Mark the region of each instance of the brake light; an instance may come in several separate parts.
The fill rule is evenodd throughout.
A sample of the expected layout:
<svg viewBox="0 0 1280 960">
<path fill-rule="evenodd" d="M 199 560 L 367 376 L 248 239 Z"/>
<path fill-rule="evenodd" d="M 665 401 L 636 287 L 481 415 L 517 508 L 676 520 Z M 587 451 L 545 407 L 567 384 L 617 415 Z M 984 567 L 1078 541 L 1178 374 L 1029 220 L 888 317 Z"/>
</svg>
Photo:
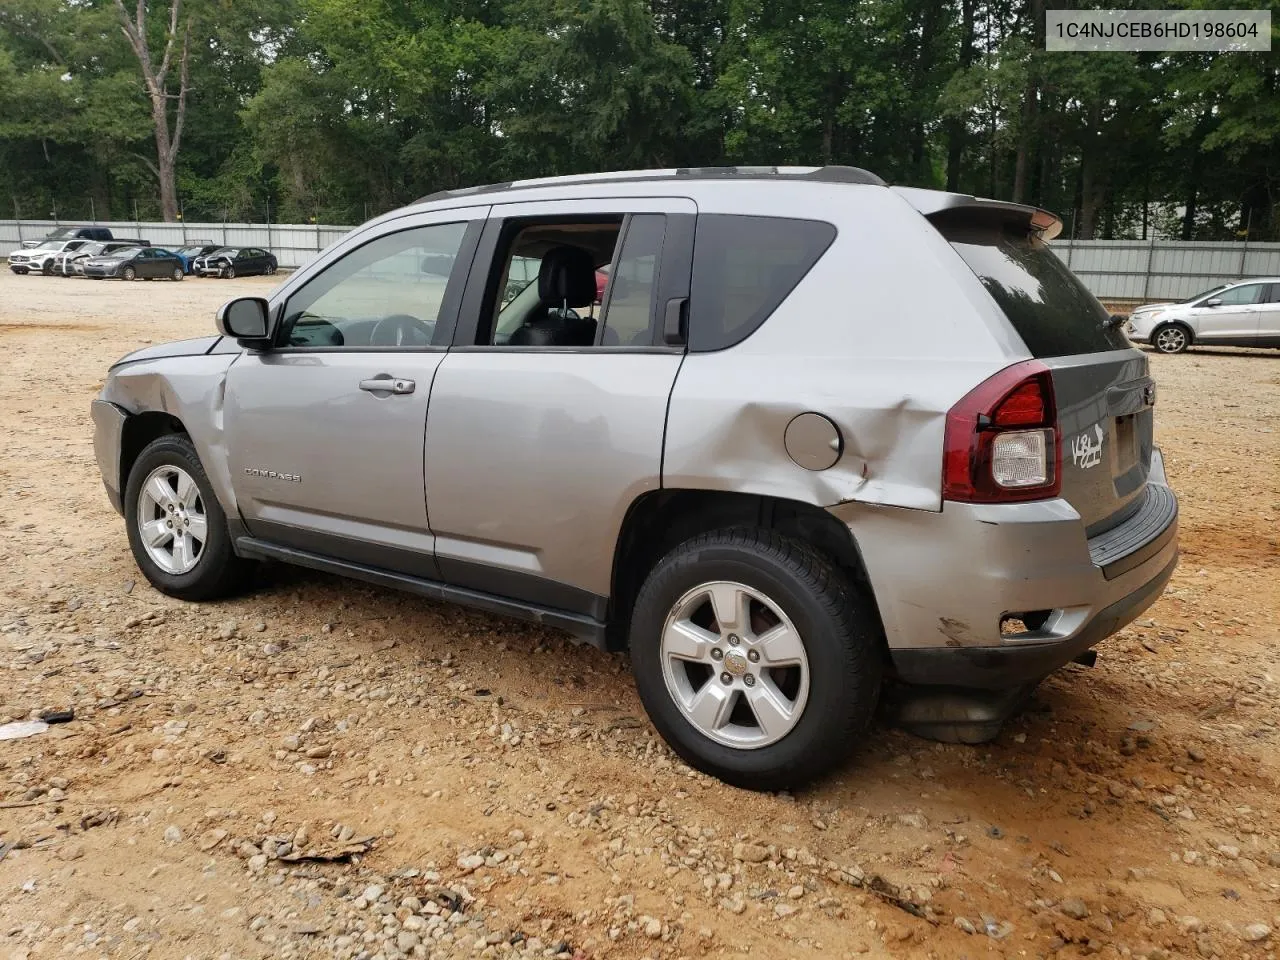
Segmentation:
<svg viewBox="0 0 1280 960">
<path fill-rule="evenodd" d="M 943 499 L 961 502 L 1012 502 L 1052 498 L 1060 493 L 1061 449 L 1051 373 L 1043 363 L 1030 359 L 1001 370 L 962 398 L 947 414 L 944 436 Z"/>
</svg>

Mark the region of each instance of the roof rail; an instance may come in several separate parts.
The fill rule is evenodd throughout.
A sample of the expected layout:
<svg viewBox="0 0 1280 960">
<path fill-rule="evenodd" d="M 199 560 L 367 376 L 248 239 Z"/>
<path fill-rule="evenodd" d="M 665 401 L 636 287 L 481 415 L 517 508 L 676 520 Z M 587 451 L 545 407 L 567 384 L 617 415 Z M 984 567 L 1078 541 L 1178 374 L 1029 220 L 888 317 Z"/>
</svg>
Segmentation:
<svg viewBox="0 0 1280 960">
<path fill-rule="evenodd" d="M 419 199 L 416 203 L 422 203 L 530 187 L 572 185 L 606 182 L 642 182 L 676 178 L 699 179 L 789 179 L 833 183 L 887 186 L 886 182 L 876 175 L 864 169 L 851 166 L 830 165 L 819 167 L 789 166 L 716 166 L 602 172 L 593 174 L 580 174 L 510 181 L 434 192 Z"/>
</svg>

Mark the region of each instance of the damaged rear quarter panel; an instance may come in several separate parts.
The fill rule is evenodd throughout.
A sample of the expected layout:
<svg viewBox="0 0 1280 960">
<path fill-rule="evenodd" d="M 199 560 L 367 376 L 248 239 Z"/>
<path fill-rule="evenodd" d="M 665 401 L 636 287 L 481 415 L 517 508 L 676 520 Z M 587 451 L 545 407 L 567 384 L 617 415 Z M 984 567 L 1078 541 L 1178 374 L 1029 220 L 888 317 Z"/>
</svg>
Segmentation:
<svg viewBox="0 0 1280 960">
<path fill-rule="evenodd" d="M 239 353 L 216 353 L 138 360 L 113 367 L 99 398 L 115 404 L 131 414 L 162 411 L 180 420 L 190 436 L 221 505 L 228 515 L 235 515 L 236 501 L 229 474 L 223 422 L 223 406 L 226 372 Z"/>
<path fill-rule="evenodd" d="M 947 410 L 975 385 L 1028 354 L 978 280 L 931 225 L 892 191 L 870 187 L 846 191 L 848 204 L 830 212 L 839 232 L 833 245 L 765 323 L 742 343 L 721 351 L 688 354 L 672 391 L 663 469 L 664 487 L 724 490 L 786 498 L 824 507 L 850 501 L 940 511 L 943 434 Z M 783 444 L 786 427 L 795 416 L 810 411 L 823 414 L 835 423 L 843 437 L 843 454 L 833 467 L 810 472 L 792 461 Z M 698 323 L 696 283 L 690 323 Z M 735 211 L 779 215 L 776 210 Z"/>
</svg>

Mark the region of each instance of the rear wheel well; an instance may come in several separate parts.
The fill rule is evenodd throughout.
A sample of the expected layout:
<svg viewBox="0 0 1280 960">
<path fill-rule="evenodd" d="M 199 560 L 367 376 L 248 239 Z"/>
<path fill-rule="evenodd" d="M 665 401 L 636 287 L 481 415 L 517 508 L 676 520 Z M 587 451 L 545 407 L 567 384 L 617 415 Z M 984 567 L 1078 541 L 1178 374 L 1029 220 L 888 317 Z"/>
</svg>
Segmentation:
<svg viewBox="0 0 1280 960">
<path fill-rule="evenodd" d="M 678 545 L 701 534 L 725 528 L 748 526 L 769 529 L 805 542 L 824 555 L 846 574 L 879 622 L 879 612 L 857 544 L 848 528 L 824 509 L 802 502 L 764 496 L 716 491 L 684 490 L 659 490 L 643 495 L 632 504 L 625 519 L 615 548 L 607 641 L 609 649 L 625 650 L 632 608 L 643 582 L 658 560 Z"/>
<path fill-rule="evenodd" d="M 186 434 L 186 429 L 182 422 L 170 414 L 152 411 L 148 411 L 127 417 L 124 423 L 121 436 L 119 489 L 123 495 L 133 465 L 145 447 L 159 437 L 172 434 Z"/>
</svg>

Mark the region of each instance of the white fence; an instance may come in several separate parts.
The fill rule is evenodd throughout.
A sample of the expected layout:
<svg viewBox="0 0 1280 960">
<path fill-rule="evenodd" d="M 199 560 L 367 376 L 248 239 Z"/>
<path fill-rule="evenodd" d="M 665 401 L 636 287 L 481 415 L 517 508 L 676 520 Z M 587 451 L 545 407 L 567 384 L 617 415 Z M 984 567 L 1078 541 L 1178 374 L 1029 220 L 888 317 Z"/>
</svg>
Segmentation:
<svg viewBox="0 0 1280 960">
<path fill-rule="evenodd" d="M 116 237 L 142 239 L 155 246 L 174 248 L 202 243 L 214 243 L 229 246 L 255 246 L 267 249 L 276 255 L 281 268 L 293 268 L 301 265 L 351 230 L 348 226 L 326 225 L 211 223 L 177 223 L 122 221 L 103 221 L 94 225 L 108 227 Z M 6 256 L 24 241 L 42 238 L 59 227 L 85 225 L 80 223 L 55 223 L 51 221 L 9 221 L 0 221 L 0 256 Z"/>
<path fill-rule="evenodd" d="M 1083 241 L 1057 240 L 1052 248 L 1097 297 L 1110 300 L 1184 299 L 1219 282 L 1250 276 L 1280 276 L 1280 243 L 1260 243 L 1100 240 Z M 299 267 L 346 233 L 351 227 L 336 225 L 209 223 L 176 223 L 122 221 L 99 224 L 110 228 L 115 236 L 143 239 L 157 246 L 177 247 L 201 242 L 262 247 L 273 251 L 284 268 Z M 0 221 L 0 256 L 4 256 L 27 240 L 41 238 L 60 225 L 51 221 L 8 221 Z"/>
<path fill-rule="evenodd" d="M 1107 240 L 1073 241 L 1058 240 L 1052 247 L 1098 298 L 1139 301 L 1188 298 L 1220 282 L 1255 276 L 1280 276 L 1280 243 L 1148 241 Z"/>
</svg>

